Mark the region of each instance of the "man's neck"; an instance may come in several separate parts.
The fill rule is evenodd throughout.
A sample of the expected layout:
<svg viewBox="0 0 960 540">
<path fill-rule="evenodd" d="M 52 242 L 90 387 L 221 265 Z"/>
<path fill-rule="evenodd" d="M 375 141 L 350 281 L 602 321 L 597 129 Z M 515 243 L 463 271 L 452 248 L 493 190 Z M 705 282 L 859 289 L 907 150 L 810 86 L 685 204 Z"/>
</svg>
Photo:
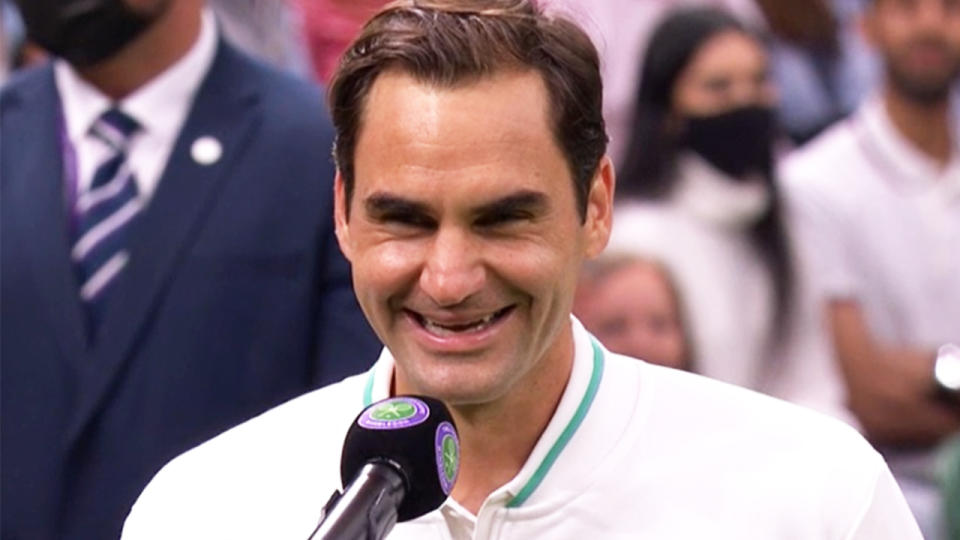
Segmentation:
<svg viewBox="0 0 960 540">
<path fill-rule="evenodd" d="M 907 98 L 888 85 L 884 93 L 884 102 L 887 114 L 897 131 L 918 149 L 942 166 L 946 166 L 950 160 L 953 147 L 951 135 L 948 98 L 934 103 L 919 103 Z"/>
<path fill-rule="evenodd" d="M 559 344 L 547 357 L 515 384 L 512 391 L 496 402 L 475 406 L 464 407 L 452 406 L 451 412 L 457 425 L 461 448 L 461 463 L 457 481 L 451 497 L 476 516 L 489 494 L 513 479 L 523 467 L 554 414 L 569 380 L 572 370 L 574 350 L 572 329 L 568 327 L 557 339 Z"/>
<path fill-rule="evenodd" d="M 173 2 L 165 13 L 140 35 L 114 56 L 93 66 L 75 68 L 80 76 L 113 100 L 119 100 L 132 93 L 162 73 L 184 56 L 198 39 L 201 26 L 201 7 L 193 2 Z"/>
</svg>

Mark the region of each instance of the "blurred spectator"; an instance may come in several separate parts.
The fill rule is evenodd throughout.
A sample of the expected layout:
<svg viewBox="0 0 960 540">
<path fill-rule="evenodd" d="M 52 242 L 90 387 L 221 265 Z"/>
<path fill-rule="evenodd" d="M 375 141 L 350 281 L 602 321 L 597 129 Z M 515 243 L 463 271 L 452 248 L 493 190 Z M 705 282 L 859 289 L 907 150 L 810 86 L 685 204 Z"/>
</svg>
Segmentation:
<svg viewBox="0 0 960 540">
<path fill-rule="evenodd" d="M 206 0 L 216 15 L 220 30 L 230 43 L 248 54 L 279 68 L 304 78 L 313 78 L 313 71 L 309 53 L 307 49 L 303 23 L 299 11 L 291 5 L 291 0 Z"/>
<path fill-rule="evenodd" d="M 859 30 L 858 19 L 864 0 L 808 0 L 804 2 L 785 2 L 781 0 L 755 0 L 768 34 L 768 46 L 771 57 L 772 76 L 778 85 L 781 105 L 777 110 L 782 124 L 795 143 L 804 143 L 836 121 L 848 115 L 862 99 L 877 78 L 876 63 Z"/>
<path fill-rule="evenodd" d="M 14 6 L 6 0 L 0 0 L 0 87 L 4 83 L 13 69 L 17 52 L 24 39 L 24 32 L 19 15 Z"/>
<path fill-rule="evenodd" d="M 388 0 L 297 0 L 304 18 L 305 28 L 308 44 L 314 67 L 314 72 L 320 81 L 327 83 L 332 75 L 342 54 L 357 35 L 362 25 Z"/>
<path fill-rule="evenodd" d="M 612 351 L 676 369 L 694 370 L 693 355 L 675 287 L 666 269 L 660 264 L 631 255 L 605 254 L 599 258 L 585 263 L 574 301 L 574 313 L 589 331 Z"/>
<path fill-rule="evenodd" d="M 27 41 L 22 19 L 16 6 L 10 0 L 0 0 L 0 87 L 4 84 L 13 72 L 43 62 L 47 56 L 45 52 L 31 42 Z"/>
<path fill-rule="evenodd" d="M 603 83 L 603 105 L 605 121 L 609 138 L 608 152 L 617 165 L 621 163 L 629 134 L 633 103 L 636 95 L 639 62 L 651 32 L 664 13 L 679 3 L 673 0 L 605 0 L 598 2 L 590 0 L 547 0 L 554 10 L 558 10 L 579 23 L 592 39 L 600 54 Z M 748 3 L 753 0 L 741 0 Z"/>
<path fill-rule="evenodd" d="M 756 389 L 842 416 L 840 388 L 822 329 L 814 313 L 805 270 L 795 263 L 771 171 L 775 94 L 762 44 L 733 17 L 721 11 L 703 8 L 672 13 L 655 31 L 645 58 L 628 158 L 618 180 L 618 203 L 610 249 L 637 253 L 663 262 L 675 278 L 689 322 L 698 371 L 708 376 Z"/>
<path fill-rule="evenodd" d="M 0 369 L 0 467 L 3 507 L 0 538 L 116 538 L 132 502 L 158 468 L 176 454 L 288 398 L 367 368 L 380 350 L 353 296 L 348 265 L 337 249 L 332 220 L 333 165 L 328 157 L 333 135 L 318 89 L 253 61 L 220 40 L 212 13 L 198 0 L 124 2 L 117 0 L 20 0 L 19 5 L 30 37 L 60 58 L 19 75 L 0 92 L 0 232 Z"/>
<path fill-rule="evenodd" d="M 838 358 L 846 379 L 850 405 L 870 439 L 884 450 L 927 537 L 934 540 L 943 538 L 941 512 L 931 474 L 933 446 L 960 429 L 960 394 L 945 398 L 934 393 L 936 352 L 943 343 L 960 341 L 960 140 L 955 116 L 949 115 L 951 87 L 960 78 L 960 3 L 953 0 L 874 0 L 865 13 L 864 30 L 883 58 L 886 78 L 878 93 L 864 103 L 857 113 L 790 157 L 782 170 L 788 197 L 803 219 L 803 231 L 824 279 L 826 307 Z"/>
<path fill-rule="evenodd" d="M 863 0 L 811 0 L 800 2 L 776 0 L 602 0 L 548 0 L 578 20 L 591 35 L 601 53 L 604 82 L 604 112 L 611 139 L 610 152 L 618 165 L 624 161 L 639 74 L 638 66 L 656 25 L 671 10 L 687 7 L 714 7 L 726 9 L 749 27 L 763 31 L 770 46 L 771 71 L 783 97 L 778 113 L 789 134 L 797 140 L 804 140 L 840 115 L 850 112 L 876 78 L 875 60 L 860 35 L 856 22 Z M 823 48 L 817 44 L 834 42 L 839 46 Z M 823 30 L 831 28 L 835 31 L 834 38 Z"/>
</svg>

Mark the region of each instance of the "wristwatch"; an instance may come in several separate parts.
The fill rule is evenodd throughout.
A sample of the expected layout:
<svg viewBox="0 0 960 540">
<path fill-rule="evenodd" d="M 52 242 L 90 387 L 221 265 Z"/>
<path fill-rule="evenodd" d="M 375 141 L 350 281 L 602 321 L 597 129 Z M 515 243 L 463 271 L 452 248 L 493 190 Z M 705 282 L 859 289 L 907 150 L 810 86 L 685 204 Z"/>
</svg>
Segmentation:
<svg viewBox="0 0 960 540">
<path fill-rule="evenodd" d="M 952 343 L 948 343 L 939 348 L 935 362 L 933 376 L 938 392 L 946 397 L 960 398 L 960 346 Z"/>
</svg>

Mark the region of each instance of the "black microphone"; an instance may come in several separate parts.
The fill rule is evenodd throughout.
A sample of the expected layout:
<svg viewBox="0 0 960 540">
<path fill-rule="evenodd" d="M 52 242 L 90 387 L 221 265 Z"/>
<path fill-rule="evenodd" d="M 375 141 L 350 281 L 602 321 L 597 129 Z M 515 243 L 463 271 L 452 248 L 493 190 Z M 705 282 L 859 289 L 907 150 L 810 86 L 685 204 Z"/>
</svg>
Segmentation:
<svg viewBox="0 0 960 540">
<path fill-rule="evenodd" d="M 344 444 L 341 460 L 341 478 L 345 489 L 334 493 L 326 505 L 320 523 L 309 539 L 326 540 L 379 540 L 385 537 L 396 523 L 414 519 L 439 507 L 450 494 L 458 472 L 460 453 L 458 436 L 452 417 L 444 404 L 436 399 L 422 396 L 397 396 L 374 403 L 361 412 L 349 429 Z"/>
</svg>

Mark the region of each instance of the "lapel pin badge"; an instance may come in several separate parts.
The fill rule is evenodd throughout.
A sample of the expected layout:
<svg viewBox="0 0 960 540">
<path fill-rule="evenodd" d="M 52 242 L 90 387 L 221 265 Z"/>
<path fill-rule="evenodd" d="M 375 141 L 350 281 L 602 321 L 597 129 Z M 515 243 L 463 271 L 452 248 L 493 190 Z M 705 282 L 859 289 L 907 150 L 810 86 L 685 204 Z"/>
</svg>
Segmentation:
<svg viewBox="0 0 960 540">
<path fill-rule="evenodd" d="M 216 138 L 209 136 L 204 136 L 195 140 L 191 147 L 191 155 L 194 161 L 201 165 L 211 165 L 217 162 L 222 155 L 222 145 Z"/>
</svg>

